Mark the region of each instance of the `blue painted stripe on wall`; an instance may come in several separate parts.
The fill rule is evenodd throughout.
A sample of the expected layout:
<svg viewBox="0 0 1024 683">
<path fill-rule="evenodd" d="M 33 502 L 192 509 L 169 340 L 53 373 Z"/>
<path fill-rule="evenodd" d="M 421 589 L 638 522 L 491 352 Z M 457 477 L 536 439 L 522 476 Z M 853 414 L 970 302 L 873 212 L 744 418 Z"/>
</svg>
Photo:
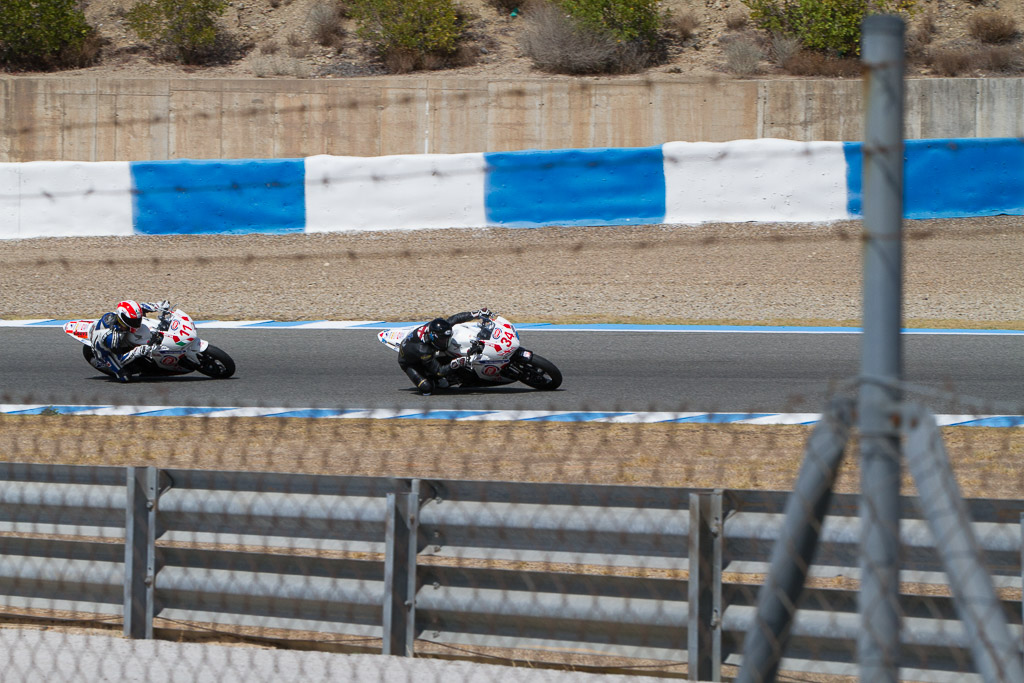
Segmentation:
<svg viewBox="0 0 1024 683">
<path fill-rule="evenodd" d="M 905 144 L 905 217 L 915 219 L 1009 214 L 1024 215 L 1024 139 L 980 139 L 908 140 Z"/>
<path fill-rule="evenodd" d="M 486 154 L 485 204 L 488 224 L 509 227 L 534 227 L 542 225 L 615 225 L 661 223 L 665 215 L 665 181 L 661 146 L 645 148 L 552 150 L 493 153 Z"/>
<path fill-rule="evenodd" d="M 1024 139 L 937 139 L 937 140 L 905 140 L 904 165 L 904 218 L 919 219 L 998 215 L 1024 215 Z M 844 143 L 847 173 L 848 209 L 853 216 L 863 216 L 863 156 L 860 142 Z"/>
<path fill-rule="evenodd" d="M 863 197 L 862 176 L 863 170 L 861 146 L 860 142 L 843 142 L 843 149 L 846 163 L 847 187 L 847 209 L 851 216 L 862 216 L 863 205 Z"/>
<path fill-rule="evenodd" d="M 133 189 L 133 216 L 135 232 L 143 234 L 225 234 L 302 232 L 305 228 L 304 160 L 284 159 L 280 160 L 188 160 L 133 162 L 131 166 Z"/>
</svg>

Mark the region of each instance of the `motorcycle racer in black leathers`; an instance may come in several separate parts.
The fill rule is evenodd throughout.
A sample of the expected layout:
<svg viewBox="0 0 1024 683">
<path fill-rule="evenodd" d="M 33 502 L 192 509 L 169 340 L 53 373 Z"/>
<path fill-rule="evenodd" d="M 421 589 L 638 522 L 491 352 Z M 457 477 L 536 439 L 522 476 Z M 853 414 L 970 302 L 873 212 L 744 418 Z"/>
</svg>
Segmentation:
<svg viewBox="0 0 1024 683">
<path fill-rule="evenodd" d="M 476 319 L 489 319 L 495 315 L 490 309 L 485 307 L 477 310 L 457 313 L 447 318 L 437 318 L 413 331 L 399 345 L 399 365 L 422 395 L 430 395 L 437 388 L 448 387 L 447 375 L 456 369 L 472 367 L 472 358 L 462 355 L 457 343 L 453 340 L 453 326 Z"/>
</svg>

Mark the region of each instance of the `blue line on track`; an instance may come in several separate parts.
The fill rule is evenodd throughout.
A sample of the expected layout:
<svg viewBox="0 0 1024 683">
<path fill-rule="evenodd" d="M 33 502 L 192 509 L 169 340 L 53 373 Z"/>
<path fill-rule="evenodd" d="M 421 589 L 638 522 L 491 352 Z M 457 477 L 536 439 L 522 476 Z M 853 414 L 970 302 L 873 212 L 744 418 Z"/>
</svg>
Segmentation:
<svg viewBox="0 0 1024 683">
<path fill-rule="evenodd" d="M 469 421 L 499 421 L 581 423 L 606 422 L 635 424 L 676 423 L 762 425 L 810 425 L 820 419 L 820 414 L 762 413 L 695 413 L 639 412 L 484 410 L 414 410 L 290 408 L 175 406 L 57 405 L 31 404 L 0 404 L 0 415 L 35 415 L 54 413 L 85 416 L 188 417 L 229 417 L 331 419 L 379 419 Z M 938 425 L 945 426 L 1024 428 L 1024 415 L 936 415 Z"/>
<path fill-rule="evenodd" d="M 642 332 L 768 333 L 803 334 L 861 334 L 861 328 L 855 327 L 745 326 L 719 325 L 669 325 L 528 323 L 516 323 L 517 329 L 536 331 Z M 426 321 L 398 322 L 374 321 L 279 321 L 269 320 L 249 322 L 205 320 L 197 322 L 197 326 L 208 329 L 373 329 L 377 330 L 398 327 L 405 327 L 422 324 Z M 1024 336 L 1024 330 L 994 329 L 904 328 L 902 333 L 910 335 L 997 335 Z M 0 320 L 0 327 L 62 327 L 68 320 Z"/>
</svg>

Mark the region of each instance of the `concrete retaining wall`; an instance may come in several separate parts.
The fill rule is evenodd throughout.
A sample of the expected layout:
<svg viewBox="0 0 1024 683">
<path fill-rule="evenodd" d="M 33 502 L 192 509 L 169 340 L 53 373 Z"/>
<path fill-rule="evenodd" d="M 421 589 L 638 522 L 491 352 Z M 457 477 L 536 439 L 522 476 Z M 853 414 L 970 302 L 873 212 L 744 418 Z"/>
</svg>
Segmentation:
<svg viewBox="0 0 1024 683">
<path fill-rule="evenodd" d="M 689 81 L 663 76 L 649 79 L 529 79 L 525 80 L 381 78 L 347 80 L 0 78 L 0 162 L 62 161 L 133 161 L 179 159 L 257 159 L 414 154 L 447 154 L 543 149 L 648 147 L 672 141 L 707 142 L 768 138 L 804 141 L 854 141 L 862 139 L 862 83 L 858 80 Z M 907 82 L 907 138 L 1024 137 L 1024 78 L 999 79 L 916 79 Z"/>
</svg>

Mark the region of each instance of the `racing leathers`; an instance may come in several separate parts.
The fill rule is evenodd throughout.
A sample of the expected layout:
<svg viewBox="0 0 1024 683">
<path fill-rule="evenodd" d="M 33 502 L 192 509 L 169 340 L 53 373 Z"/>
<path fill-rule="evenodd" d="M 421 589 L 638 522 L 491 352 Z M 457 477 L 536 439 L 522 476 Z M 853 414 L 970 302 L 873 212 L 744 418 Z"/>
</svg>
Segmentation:
<svg viewBox="0 0 1024 683">
<path fill-rule="evenodd" d="M 398 349 L 398 361 L 400 366 L 422 395 L 430 395 L 435 389 L 449 386 L 447 376 L 455 370 L 471 367 L 472 359 L 462 355 L 458 344 L 452 337 L 443 351 L 436 348 L 428 340 L 428 324 L 416 329 L 401 342 Z M 488 319 L 495 314 L 486 308 L 457 313 L 444 320 L 451 326 L 477 319 Z"/>
<path fill-rule="evenodd" d="M 154 350 L 161 346 L 156 339 L 147 339 L 148 329 L 144 326 L 135 329 L 127 328 L 120 322 L 114 312 L 107 312 L 95 323 L 90 331 L 90 340 L 93 351 L 92 363 L 97 369 L 106 370 L 113 373 L 114 378 L 122 382 L 130 381 L 129 366 L 138 359 L 144 357 L 151 357 Z M 140 302 L 139 306 L 145 312 L 160 311 L 162 319 L 171 308 L 168 301 L 157 303 Z"/>
</svg>

